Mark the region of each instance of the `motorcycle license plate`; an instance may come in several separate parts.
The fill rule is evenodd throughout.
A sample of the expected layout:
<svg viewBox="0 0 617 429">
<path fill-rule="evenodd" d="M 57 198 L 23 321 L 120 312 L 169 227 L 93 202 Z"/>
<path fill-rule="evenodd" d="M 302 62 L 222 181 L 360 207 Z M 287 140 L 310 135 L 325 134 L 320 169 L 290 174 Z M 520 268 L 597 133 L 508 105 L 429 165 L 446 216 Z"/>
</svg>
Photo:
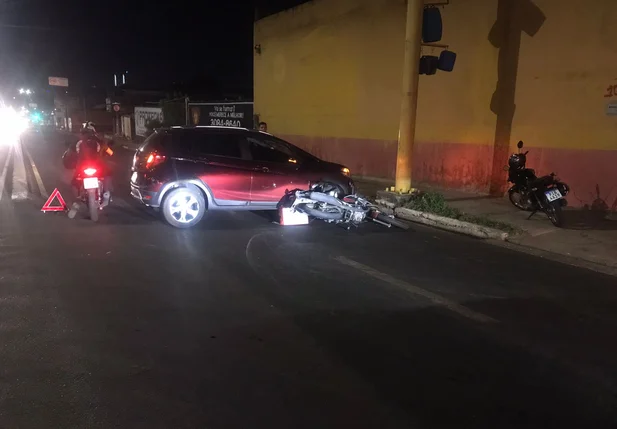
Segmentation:
<svg viewBox="0 0 617 429">
<path fill-rule="evenodd" d="M 92 177 L 94 178 L 85 178 L 83 179 L 83 183 L 84 189 L 88 190 L 89 189 L 98 189 L 99 185 L 99 181 L 98 178 Z"/>
<path fill-rule="evenodd" d="M 305 225 L 309 224 L 309 219 L 307 215 L 303 213 L 299 212 L 295 212 L 292 208 L 280 208 L 279 212 L 280 218 L 280 225 L 286 226 L 293 225 Z"/>
<path fill-rule="evenodd" d="M 550 202 L 563 198 L 563 197 L 559 190 L 557 189 L 552 189 L 545 192 L 545 196 L 546 196 L 548 201 Z"/>
</svg>

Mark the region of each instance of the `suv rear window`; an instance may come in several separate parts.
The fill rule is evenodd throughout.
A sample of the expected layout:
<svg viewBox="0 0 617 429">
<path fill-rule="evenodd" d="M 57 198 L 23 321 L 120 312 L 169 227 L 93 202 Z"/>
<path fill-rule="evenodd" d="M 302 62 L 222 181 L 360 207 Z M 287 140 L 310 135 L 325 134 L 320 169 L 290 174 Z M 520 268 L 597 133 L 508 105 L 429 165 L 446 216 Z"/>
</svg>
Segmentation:
<svg viewBox="0 0 617 429">
<path fill-rule="evenodd" d="M 161 149 L 162 148 L 166 148 L 169 142 L 168 132 L 164 130 L 159 130 L 150 135 L 143 143 L 141 146 L 142 152 L 149 152 L 153 150 Z"/>
</svg>

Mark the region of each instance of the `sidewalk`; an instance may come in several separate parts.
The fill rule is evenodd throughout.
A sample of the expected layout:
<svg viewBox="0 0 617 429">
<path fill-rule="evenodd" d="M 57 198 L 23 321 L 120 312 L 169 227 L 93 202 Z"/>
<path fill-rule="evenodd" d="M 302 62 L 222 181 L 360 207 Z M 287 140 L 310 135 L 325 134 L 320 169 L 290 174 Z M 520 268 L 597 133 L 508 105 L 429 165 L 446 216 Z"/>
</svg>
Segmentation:
<svg viewBox="0 0 617 429">
<path fill-rule="evenodd" d="M 544 213 L 538 213 L 528 220 L 529 212 L 520 211 L 511 205 L 507 197 L 498 198 L 452 190 L 446 190 L 419 186 L 423 190 L 434 190 L 443 194 L 450 206 L 473 215 L 481 215 L 497 221 L 506 222 L 521 229 L 524 233 L 510 237 L 508 242 L 594 263 L 617 269 L 617 214 L 613 213 L 605 218 L 590 210 L 570 209 L 565 210 L 566 228 L 557 228 L 552 225 Z M 359 189 L 359 193 L 373 198 L 377 190 L 381 190 L 387 188 L 387 183 L 354 179 Z"/>
</svg>

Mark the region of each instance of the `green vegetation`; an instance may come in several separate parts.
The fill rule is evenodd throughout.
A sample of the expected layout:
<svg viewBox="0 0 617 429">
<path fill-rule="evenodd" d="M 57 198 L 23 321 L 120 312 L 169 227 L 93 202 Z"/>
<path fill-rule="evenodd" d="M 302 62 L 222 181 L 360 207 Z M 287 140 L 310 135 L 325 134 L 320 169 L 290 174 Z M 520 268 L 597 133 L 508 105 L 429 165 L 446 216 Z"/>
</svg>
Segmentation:
<svg viewBox="0 0 617 429">
<path fill-rule="evenodd" d="M 431 191 L 429 192 L 423 192 L 416 195 L 406 204 L 407 208 L 418 211 L 426 212 L 441 216 L 455 219 L 459 219 L 462 215 L 461 211 L 448 205 L 442 194 Z"/>
<path fill-rule="evenodd" d="M 467 214 L 455 208 L 449 206 L 442 194 L 431 191 L 420 193 L 413 197 L 406 205 L 407 208 L 414 210 L 433 214 L 458 220 L 496 229 L 512 234 L 521 233 L 520 229 L 506 222 L 496 221 L 484 216 L 473 215 Z"/>
</svg>

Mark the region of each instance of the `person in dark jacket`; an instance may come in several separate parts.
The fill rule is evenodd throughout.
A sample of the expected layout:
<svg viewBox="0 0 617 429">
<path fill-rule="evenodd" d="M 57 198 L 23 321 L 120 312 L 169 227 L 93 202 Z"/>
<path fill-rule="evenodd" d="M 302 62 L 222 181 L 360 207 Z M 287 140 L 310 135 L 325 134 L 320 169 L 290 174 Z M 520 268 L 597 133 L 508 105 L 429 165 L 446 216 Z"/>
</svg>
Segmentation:
<svg viewBox="0 0 617 429">
<path fill-rule="evenodd" d="M 114 153 L 107 146 L 103 140 L 97 135 L 93 122 L 87 122 L 80 132 L 80 139 L 77 143 L 75 149 L 77 157 L 76 167 L 73 176 L 72 183 L 76 191 L 76 197 L 79 192 L 77 177 L 78 173 L 90 163 L 95 163 L 103 170 L 99 173 L 104 177 L 104 200 L 108 203 L 110 192 L 112 191 L 111 176 L 111 172 L 102 158 L 103 154 L 102 147 L 105 145 L 107 154 Z"/>
</svg>

